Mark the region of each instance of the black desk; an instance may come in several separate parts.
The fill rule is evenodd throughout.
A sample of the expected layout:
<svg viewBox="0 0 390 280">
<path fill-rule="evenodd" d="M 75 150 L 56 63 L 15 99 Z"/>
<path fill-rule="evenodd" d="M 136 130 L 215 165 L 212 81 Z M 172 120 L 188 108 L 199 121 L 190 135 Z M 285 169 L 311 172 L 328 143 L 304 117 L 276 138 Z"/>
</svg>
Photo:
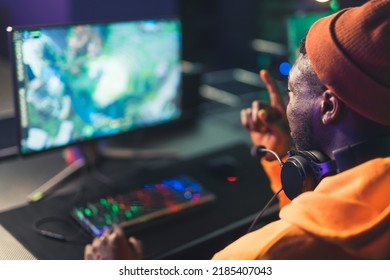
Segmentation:
<svg viewBox="0 0 390 280">
<path fill-rule="evenodd" d="M 157 223 L 143 230 L 134 233 L 144 244 L 146 259 L 209 259 L 215 251 L 220 249 L 245 232 L 251 221 L 272 195 L 268 185 L 268 181 L 257 160 L 251 157 L 249 153 L 249 147 L 245 144 L 237 144 L 215 152 L 173 163 L 164 167 L 143 167 L 138 170 L 137 175 L 128 178 L 128 182 L 147 182 L 156 178 L 161 178 L 183 174 L 187 174 L 197 179 L 208 189 L 215 193 L 217 197 L 217 201 L 208 207 L 176 218 Z M 63 228 L 64 224 L 61 222 L 51 225 L 55 231 L 70 231 L 62 233 L 71 235 L 78 226 L 69 216 L 69 212 L 77 195 L 73 194 L 56 196 L 39 202 L 4 212 L 0 214 L 0 223 L 26 247 L 34 255 L 39 259 L 82 259 L 84 245 L 92 239 L 86 234 L 81 234 L 71 242 L 62 242 L 38 235 L 33 229 L 34 222 L 45 217 L 60 216 L 72 223 L 72 229 Z M 210 173 L 206 167 L 209 160 L 228 156 L 234 158 L 239 165 L 237 170 L 238 182 L 230 183 L 220 176 Z M 109 162 L 102 167 L 102 172 L 113 175 L 123 181 L 126 168 L 123 162 Z M 102 185 L 94 184 L 92 180 L 88 180 L 83 197 L 87 199 L 102 191 Z M 121 168 L 117 168 L 120 163 Z"/>
<path fill-rule="evenodd" d="M 145 183 L 150 179 L 169 176 L 178 173 L 191 175 L 200 181 L 217 195 L 218 201 L 206 209 L 154 226 L 135 235 L 144 242 L 146 257 L 158 259 L 208 259 L 218 250 L 245 233 L 249 225 L 271 196 L 268 186 L 268 181 L 257 160 L 249 156 L 250 137 L 240 124 L 239 108 L 226 110 L 208 110 L 208 114 L 200 116 L 199 121 L 185 129 L 170 130 L 160 135 L 144 139 L 123 139 L 116 144 L 144 149 L 165 149 L 177 151 L 181 162 L 145 162 L 141 168 L 134 169 L 134 161 L 108 161 L 101 167 L 101 171 L 111 178 L 133 180 Z M 78 176 L 67 182 L 52 196 L 36 204 L 26 204 L 26 196 L 65 167 L 65 163 L 61 156 L 61 150 L 24 159 L 12 158 L 0 161 L 0 260 L 2 256 L 1 247 L 11 252 L 15 247 L 2 244 L 4 228 L 10 233 L 38 259 L 81 259 L 85 241 L 91 241 L 88 235 L 80 237 L 81 244 L 63 243 L 40 236 L 32 230 L 33 223 L 40 218 L 50 216 L 60 216 L 65 217 L 75 224 L 68 214 L 77 189 L 83 184 L 84 176 Z M 210 158 L 229 155 L 235 157 L 240 164 L 239 173 L 241 173 L 238 183 L 232 184 L 222 181 L 205 171 L 205 164 Z M 88 177 L 84 182 L 88 187 L 87 195 L 93 195 L 101 191 L 100 184 L 95 182 L 93 178 Z M 262 220 L 275 219 L 275 213 Z M 22 258 L 22 253 L 14 258 Z"/>
</svg>

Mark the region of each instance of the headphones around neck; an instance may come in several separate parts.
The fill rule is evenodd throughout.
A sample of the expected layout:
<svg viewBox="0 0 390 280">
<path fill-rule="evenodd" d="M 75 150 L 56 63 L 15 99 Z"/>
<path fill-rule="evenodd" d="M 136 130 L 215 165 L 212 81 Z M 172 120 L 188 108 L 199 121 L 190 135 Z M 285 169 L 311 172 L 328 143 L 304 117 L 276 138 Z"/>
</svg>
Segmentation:
<svg viewBox="0 0 390 280">
<path fill-rule="evenodd" d="M 291 200 L 306 191 L 314 190 L 319 183 L 324 177 L 336 174 L 346 170 L 352 168 L 369 160 L 380 157 L 390 156 L 390 135 L 383 137 L 371 140 L 357 143 L 343 147 L 332 152 L 335 159 L 333 160 L 321 152 L 316 150 L 304 151 L 288 151 L 288 158 L 284 164 L 282 164 L 281 179 L 283 189 L 287 197 Z M 255 146 L 252 150 L 252 155 L 259 157 L 265 156 L 265 152 L 270 152 L 263 146 Z"/>
</svg>

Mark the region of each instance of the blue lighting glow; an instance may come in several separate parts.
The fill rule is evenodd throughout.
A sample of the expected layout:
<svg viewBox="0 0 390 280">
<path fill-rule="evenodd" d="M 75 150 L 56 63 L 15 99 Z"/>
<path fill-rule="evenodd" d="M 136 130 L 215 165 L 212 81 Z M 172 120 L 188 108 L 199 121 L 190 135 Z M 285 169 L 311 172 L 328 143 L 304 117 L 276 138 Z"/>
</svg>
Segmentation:
<svg viewBox="0 0 390 280">
<path fill-rule="evenodd" d="M 280 64 L 279 69 L 280 73 L 285 76 L 287 76 L 289 73 L 291 69 L 291 64 L 287 62 L 284 62 Z"/>
</svg>

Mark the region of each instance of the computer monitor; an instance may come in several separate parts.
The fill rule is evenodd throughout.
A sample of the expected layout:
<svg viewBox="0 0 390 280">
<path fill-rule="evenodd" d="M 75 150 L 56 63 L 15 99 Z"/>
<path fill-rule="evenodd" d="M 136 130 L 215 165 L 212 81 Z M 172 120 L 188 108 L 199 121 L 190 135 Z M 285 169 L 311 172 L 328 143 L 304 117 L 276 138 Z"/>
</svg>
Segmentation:
<svg viewBox="0 0 390 280">
<path fill-rule="evenodd" d="M 19 27 L 8 27 L 11 49 L 11 60 L 13 65 L 15 100 L 19 131 L 19 150 L 22 155 L 40 152 L 96 139 L 107 136 L 154 127 L 179 120 L 182 115 L 181 96 L 181 24 L 177 18 L 161 18 L 126 21 L 82 24 L 71 24 L 59 26 Z"/>
</svg>

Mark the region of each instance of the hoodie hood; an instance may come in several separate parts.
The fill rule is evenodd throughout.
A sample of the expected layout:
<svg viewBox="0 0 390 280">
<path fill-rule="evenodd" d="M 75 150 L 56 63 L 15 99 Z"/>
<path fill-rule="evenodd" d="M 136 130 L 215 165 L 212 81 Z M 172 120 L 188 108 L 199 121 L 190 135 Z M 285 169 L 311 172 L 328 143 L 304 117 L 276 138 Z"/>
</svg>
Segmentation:
<svg viewBox="0 0 390 280">
<path fill-rule="evenodd" d="M 333 176 L 324 178 L 314 191 L 303 193 L 280 211 L 280 218 L 300 228 L 305 231 L 339 247 L 348 253 L 359 258 L 369 258 L 376 259 L 390 258 L 390 158 L 379 158 L 367 162 L 356 167 Z"/>
</svg>

